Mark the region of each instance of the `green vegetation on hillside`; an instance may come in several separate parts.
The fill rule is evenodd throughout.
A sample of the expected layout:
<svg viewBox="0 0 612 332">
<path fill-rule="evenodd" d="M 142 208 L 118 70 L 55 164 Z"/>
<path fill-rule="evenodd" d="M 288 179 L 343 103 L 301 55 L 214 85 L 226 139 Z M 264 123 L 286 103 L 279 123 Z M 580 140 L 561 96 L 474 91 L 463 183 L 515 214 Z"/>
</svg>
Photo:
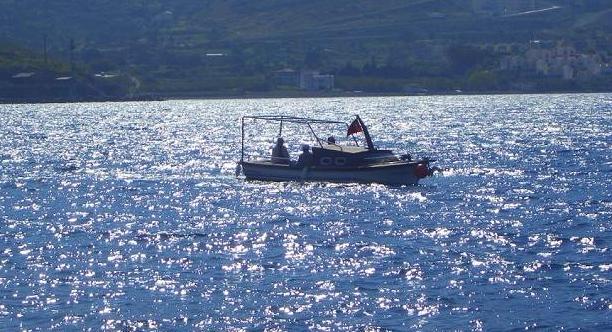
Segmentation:
<svg viewBox="0 0 612 332">
<path fill-rule="evenodd" d="M 7 101 L 52 101 L 106 99 L 115 99 L 119 97 L 123 98 L 128 95 L 128 84 L 125 79 L 119 75 L 95 75 L 88 71 L 88 67 L 75 67 L 68 63 L 44 57 L 22 48 L 6 45 L 0 45 L 0 102 Z"/>
<path fill-rule="evenodd" d="M 558 80 L 509 75 L 498 70 L 504 53 L 495 49 L 498 44 L 528 45 L 534 40 L 569 43 L 582 52 L 598 52 L 604 56 L 612 55 L 612 3 L 606 0 L 538 0 L 538 8 L 561 7 L 525 15 L 482 14 L 475 11 L 471 0 L 341 0 L 333 1 L 311 0 L 147 0 L 96 0 L 88 1 L 58 0 L 41 2 L 37 0 L 0 0 L 0 40 L 30 49 L 30 54 L 40 53 L 46 36 L 49 57 L 58 61 L 45 65 L 44 70 L 65 72 L 70 59 L 70 41 L 74 40 L 74 59 L 85 78 L 100 72 L 119 73 L 124 79 L 110 96 L 121 93 L 140 95 L 216 95 L 271 91 L 275 89 L 271 73 L 282 68 L 313 69 L 335 75 L 337 89 L 379 92 L 426 91 L 514 91 L 518 85 L 536 91 L 559 90 L 605 89 L 609 82 L 608 76 L 587 82 L 562 82 Z M 31 67 L 40 68 L 40 57 L 16 52 L 12 59 L 0 55 L 0 70 Z"/>
</svg>

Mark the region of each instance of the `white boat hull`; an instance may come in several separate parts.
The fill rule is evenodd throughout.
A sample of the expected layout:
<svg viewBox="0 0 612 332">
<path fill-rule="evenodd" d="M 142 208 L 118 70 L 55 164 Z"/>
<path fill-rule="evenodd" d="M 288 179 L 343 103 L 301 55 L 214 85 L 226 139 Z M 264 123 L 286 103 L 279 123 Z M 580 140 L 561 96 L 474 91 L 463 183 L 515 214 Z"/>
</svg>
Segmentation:
<svg viewBox="0 0 612 332">
<path fill-rule="evenodd" d="M 276 181 L 313 181 L 336 182 L 379 183 L 393 185 L 416 185 L 420 179 L 415 173 L 415 169 L 421 162 L 416 162 L 400 161 L 354 167 L 334 168 L 309 167 L 305 168 L 300 168 L 292 166 L 276 164 L 265 161 L 259 161 L 255 162 L 241 162 L 243 173 L 247 180 Z"/>
</svg>

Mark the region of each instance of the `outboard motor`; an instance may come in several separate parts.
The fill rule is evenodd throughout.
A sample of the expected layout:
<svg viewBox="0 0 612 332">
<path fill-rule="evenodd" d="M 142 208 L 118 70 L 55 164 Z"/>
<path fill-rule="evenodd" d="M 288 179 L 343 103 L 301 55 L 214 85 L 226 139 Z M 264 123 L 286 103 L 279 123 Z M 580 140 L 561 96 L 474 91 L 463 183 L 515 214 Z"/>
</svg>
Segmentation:
<svg viewBox="0 0 612 332">
<path fill-rule="evenodd" d="M 428 162 L 425 161 L 418 164 L 416 166 L 414 170 L 414 174 L 417 178 L 422 179 L 426 177 L 431 175 L 430 168 L 429 170 Z"/>
<path fill-rule="evenodd" d="M 424 158 L 420 161 L 419 161 L 414 170 L 414 174 L 418 179 L 422 179 L 426 177 L 431 176 L 437 171 L 441 171 L 441 169 L 437 167 L 430 167 L 430 163 L 435 161 L 434 159 Z"/>
</svg>

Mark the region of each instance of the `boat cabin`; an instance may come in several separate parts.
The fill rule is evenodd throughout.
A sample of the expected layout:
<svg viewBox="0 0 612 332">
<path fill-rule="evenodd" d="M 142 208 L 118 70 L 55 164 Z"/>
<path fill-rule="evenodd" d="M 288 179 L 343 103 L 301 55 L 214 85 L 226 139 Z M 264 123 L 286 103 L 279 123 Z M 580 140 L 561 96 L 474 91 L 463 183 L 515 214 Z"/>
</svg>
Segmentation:
<svg viewBox="0 0 612 332">
<path fill-rule="evenodd" d="M 347 146 L 332 144 L 325 144 L 318 147 L 312 147 L 312 151 L 314 159 L 314 166 L 319 167 L 332 167 L 336 168 L 351 167 L 362 165 L 369 165 L 381 162 L 397 160 L 399 159 L 389 150 L 370 150 L 366 148 L 358 146 Z"/>
</svg>

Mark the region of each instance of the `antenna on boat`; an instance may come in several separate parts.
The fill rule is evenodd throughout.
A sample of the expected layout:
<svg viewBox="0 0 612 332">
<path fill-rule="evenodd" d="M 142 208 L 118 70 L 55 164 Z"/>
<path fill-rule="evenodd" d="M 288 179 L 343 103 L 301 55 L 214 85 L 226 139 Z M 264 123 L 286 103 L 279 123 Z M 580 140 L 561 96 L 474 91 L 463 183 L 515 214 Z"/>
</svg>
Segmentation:
<svg viewBox="0 0 612 332">
<path fill-rule="evenodd" d="M 283 122 L 281 119 L 280 124 L 278 137 L 282 137 Z"/>
<path fill-rule="evenodd" d="M 244 139 L 245 135 L 244 130 L 244 117 L 242 117 L 241 120 L 241 157 L 240 162 L 241 164 L 244 160 Z"/>
<path fill-rule="evenodd" d="M 363 131 L 366 141 L 369 150 L 375 150 L 375 148 L 368 130 L 365 124 L 358 115 L 355 115 L 358 122 L 363 130 Z"/>
</svg>

